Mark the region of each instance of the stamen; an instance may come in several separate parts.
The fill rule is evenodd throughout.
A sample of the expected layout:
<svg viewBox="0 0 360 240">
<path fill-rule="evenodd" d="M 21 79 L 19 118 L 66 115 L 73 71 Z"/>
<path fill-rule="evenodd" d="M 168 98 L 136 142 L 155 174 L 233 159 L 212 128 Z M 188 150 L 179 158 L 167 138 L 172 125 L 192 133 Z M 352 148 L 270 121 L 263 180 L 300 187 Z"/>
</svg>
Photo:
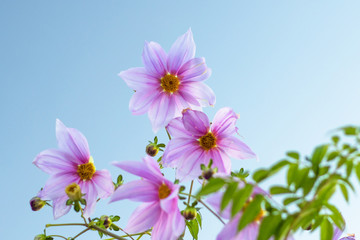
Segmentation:
<svg viewBox="0 0 360 240">
<path fill-rule="evenodd" d="M 167 185 L 163 183 L 159 188 L 158 192 L 160 200 L 161 199 L 163 199 L 169 196 L 171 192 L 171 191 Z"/>
<path fill-rule="evenodd" d="M 84 164 L 78 165 L 78 167 L 77 172 L 79 176 L 83 181 L 90 180 L 95 172 L 96 172 L 96 169 L 92 161 L 88 161 L 90 162 Z M 93 158 L 89 159 L 92 160 L 92 159 Z"/>
<path fill-rule="evenodd" d="M 169 93 L 173 94 L 172 93 L 176 92 L 179 88 L 180 82 L 177 76 L 172 75 L 168 73 L 168 74 L 161 78 L 161 86 L 165 92 Z"/>
<path fill-rule="evenodd" d="M 215 147 L 216 147 L 216 137 L 210 132 L 207 133 L 207 134 L 201 137 L 200 136 L 199 142 L 201 147 L 205 150 L 209 150 Z"/>
</svg>

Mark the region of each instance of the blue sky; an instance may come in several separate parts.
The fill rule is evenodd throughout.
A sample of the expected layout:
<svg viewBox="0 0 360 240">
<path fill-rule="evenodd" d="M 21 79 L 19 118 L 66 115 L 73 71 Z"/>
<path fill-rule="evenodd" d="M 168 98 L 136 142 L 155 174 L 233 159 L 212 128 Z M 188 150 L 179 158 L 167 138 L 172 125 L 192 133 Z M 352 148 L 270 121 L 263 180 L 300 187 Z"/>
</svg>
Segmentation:
<svg viewBox="0 0 360 240">
<path fill-rule="evenodd" d="M 197 47 L 197 56 L 203 56 L 214 72 L 207 83 L 215 92 L 218 101 L 214 108 L 205 109 L 211 118 L 220 107 L 229 106 L 241 115 L 238 125 L 243 139 L 258 155 L 260 161 L 232 161 L 235 169 L 242 167 L 252 171 L 281 159 L 287 150 L 298 150 L 308 155 L 315 145 L 328 141 L 330 130 L 346 124 L 359 124 L 360 118 L 360 27 L 359 2 L 355 1 L 220 1 L 79 1 L 47 1 L 1 0 L 0 5 L 0 70 L 1 76 L 0 101 L 2 112 L 0 120 L 2 127 L 0 138 L 1 157 L 0 164 L 2 171 L 0 177 L 3 194 L 0 201 L 2 208 L 0 220 L 0 230 L 2 238 L 29 239 L 41 232 L 45 223 L 78 221 L 75 214 L 70 214 L 57 221 L 53 220 L 50 208 L 37 212 L 31 212 L 28 202 L 45 182 L 48 176 L 32 165 L 33 158 L 42 150 L 56 147 L 55 130 L 55 119 L 59 118 L 68 126 L 76 128 L 83 132 L 89 141 L 91 151 L 98 169 L 108 168 L 115 177 L 121 172 L 110 165 L 110 161 L 141 160 L 147 141 L 154 137 L 147 116 L 132 116 L 127 107 L 132 92 L 117 75 L 121 71 L 133 67 L 142 66 L 141 59 L 142 48 L 145 40 L 159 42 L 167 51 L 175 39 L 191 27 Z M 352 195 L 348 206 L 340 196 L 333 200 L 342 210 L 347 223 L 347 232 L 360 234 L 358 226 L 360 219 L 359 197 Z M 108 205 L 106 201 L 98 205 L 96 215 L 116 213 L 122 216 L 120 223 L 124 225 L 137 204 L 125 201 Z M 200 239 L 214 239 L 221 227 L 214 217 L 205 214 L 204 228 Z M 75 228 L 48 229 L 50 233 L 77 233 Z M 302 234 L 295 239 L 319 239 L 318 235 L 309 237 Z M 89 233 L 84 239 L 97 239 L 95 233 Z M 164 132 L 159 132 L 160 141 L 167 141 Z M 125 175 L 125 180 L 133 180 L 133 176 Z M 283 181 L 279 178 L 272 181 Z"/>
</svg>

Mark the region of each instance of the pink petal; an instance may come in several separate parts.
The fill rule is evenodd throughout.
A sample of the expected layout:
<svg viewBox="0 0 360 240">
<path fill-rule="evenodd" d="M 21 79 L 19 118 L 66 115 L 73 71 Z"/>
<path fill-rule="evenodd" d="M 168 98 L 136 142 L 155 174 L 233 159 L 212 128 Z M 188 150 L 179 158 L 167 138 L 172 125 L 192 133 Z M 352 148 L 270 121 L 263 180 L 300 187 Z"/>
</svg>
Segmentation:
<svg viewBox="0 0 360 240">
<path fill-rule="evenodd" d="M 253 222 L 248 225 L 242 230 L 238 233 L 234 239 L 235 240 L 241 240 L 245 239 L 252 240 L 257 240 L 259 229 L 259 224 L 255 222 Z"/>
<path fill-rule="evenodd" d="M 182 117 L 182 113 L 184 109 L 189 109 L 201 111 L 202 109 L 202 108 L 199 104 L 199 102 L 198 101 L 196 105 L 194 105 L 189 102 L 187 102 L 181 94 L 174 94 L 175 98 L 175 111 L 174 118 L 177 117 Z"/>
<path fill-rule="evenodd" d="M 51 176 L 50 177 L 47 181 L 43 189 L 40 194 L 40 198 L 45 199 L 51 199 L 53 200 L 65 195 L 65 187 L 72 183 L 77 183 L 81 180 L 80 179 L 76 172 L 71 172 L 63 173 L 65 172 L 61 172 Z"/>
<path fill-rule="evenodd" d="M 160 170 L 160 169 L 159 165 L 155 159 L 149 156 L 146 156 L 142 159 L 144 163 L 145 163 L 149 170 L 150 171 L 155 175 L 159 177 L 157 178 L 163 178 L 163 176 Z"/>
<path fill-rule="evenodd" d="M 174 97 L 175 96 L 164 93 L 158 97 L 154 100 L 150 107 L 148 112 L 148 116 L 152 125 L 153 131 L 156 132 L 161 128 L 166 126 L 174 117 L 175 109 L 175 104 Z"/>
<path fill-rule="evenodd" d="M 216 114 L 213 120 L 211 129 L 214 134 L 218 137 L 225 137 L 231 135 L 232 135 L 237 131 L 236 122 L 237 118 L 238 120 L 238 116 L 231 108 L 225 107 L 226 108 L 221 108 Z"/>
<path fill-rule="evenodd" d="M 155 42 L 145 42 L 144 51 L 143 49 L 142 59 L 146 70 L 153 76 L 158 79 L 162 78 L 166 73 L 166 54 L 165 52 L 159 44 Z"/>
<path fill-rule="evenodd" d="M 183 64 L 193 58 L 194 58 L 196 49 L 195 44 L 193 39 L 193 35 L 190 29 L 186 32 L 186 33 L 178 38 L 172 46 L 169 52 L 167 61 L 167 65 L 168 71 L 172 74 L 177 75 L 178 71 L 182 65 Z"/>
<path fill-rule="evenodd" d="M 171 194 L 167 197 L 163 199 L 160 199 L 160 205 L 162 209 L 163 210 L 168 213 L 170 213 L 175 210 L 173 209 L 178 209 L 178 199 L 179 185 L 176 185 L 171 183 L 172 186 L 167 186 L 172 188 L 171 190 Z"/>
<path fill-rule="evenodd" d="M 141 67 L 137 68 L 131 68 L 125 71 L 120 72 L 119 75 L 131 89 L 138 91 L 150 89 L 155 89 L 160 86 L 160 80 L 148 74 L 147 70 L 144 68 Z"/>
<path fill-rule="evenodd" d="M 247 145 L 237 138 L 233 136 L 228 136 L 230 137 L 223 138 L 217 141 L 217 144 L 219 148 L 220 148 L 230 156 L 230 157 L 238 159 L 247 159 L 256 158 L 255 154 Z"/>
<path fill-rule="evenodd" d="M 208 133 L 210 126 L 209 120 L 206 114 L 202 112 L 198 111 L 190 110 L 188 110 L 183 113 L 183 118 L 182 118 L 185 129 L 191 133 L 194 136 L 198 138 Z"/>
<path fill-rule="evenodd" d="M 90 155 L 88 143 L 86 139 L 82 133 L 76 129 L 71 128 L 67 128 L 58 118 L 56 121 L 56 135 L 58 142 L 58 144 L 59 148 L 69 153 L 71 153 L 76 157 L 80 164 L 82 164 L 87 163 L 90 157 Z"/>
<path fill-rule="evenodd" d="M 177 210 L 173 212 L 170 217 L 172 220 L 172 229 L 173 235 L 175 235 L 177 237 L 181 236 L 185 229 L 185 220 L 183 216 L 180 213 L 178 209 L 175 209 Z"/>
<path fill-rule="evenodd" d="M 89 218 L 93 213 L 95 210 L 96 204 L 97 202 L 97 198 L 98 194 L 95 185 L 92 181 L 82 181 L 79 183 L 82 193 L 86 194 L 85 195 L 84 198 L 86 201 L 86 205 L 84 209 L 84 216 L 85 218 Z"/>
<path fill-rule="evenodd" d="M 185 181 L 192 180 L 196 178 L 201 175 L 202 171 L 200 166 L 201 164 L 205 164 L 210 160 L 210 156 L 203 150 L 201 149 L 197 149 L 197 150 L 190 152 L 186 152 L 182 161 L 180 162 L 179 160 L 179 165 L 178 165 L 176 173 L 176 177 L 181 181 Z"/>
<path fill-rule="evenodd" d="M 212 194 L 206 198 L 206 202 L 210 204 L 213 209 L 222 217 L 226 219 L 230 219 L 231 217 L 231 204 L 229 204 L 222 212 L 221 209 L 221 204 L 224 192 L 217 192 L 213 194 Z"/>
<path fill-rule="evenodd" d="M 231 161 L 227 154 L 220 149 L 218 148 L 214 148 L 209 151 L 212 159 L 213 160 L 213 164 L 212 167 L 217 167 L 219 173 L 223 173 L 230 174 L 231 170 Z"/>
<path fill-rule="evenodd" d="M 182 91 L 187 92 L 187 93 L 192 95 L 203 107 L 212 106 L 216 103 L 216 98 L 214 93 L 210 87 L 209 87 L 205 84 L 201 82 L 193 82 L 189 83 L 183 84 Z"/>
<path fill-rule="evenodd" d="M 181 234 L 179 236 L 178 231 L 178 229 L 174 229 L 177 231 L 174 231 L 173 226 L 173 220 L 175 216 L 171 214 L 167 214 L 166 212 L 162 212 L 159 219 L 153 228 L 151 240 L 177 240 Z M 178 224 L 182 225 L 181 220 Z"/>
<path fill-rule="evenodd" d="M 193 58 L 191 59 L 182 65 L 178 72 L 178 76 L 179 76 L 182 82 L 186 82 L 188 80 L 199 76 L 205 73 L 207 70 L 208 69 L 205 63 L 205 59 L 203 58 Z"/>
<path fill-rule="evenodd" d="M 129 106 L 129 110 L 135 115 L 141 115 L 147 112 L 148 112 L 149 109 L 154 100 L 155 99 L 159 97 L 161 91 L 157 91 L 155 88 L 153 91 L 147 90 L 140 91 L 136 91 L 130 100 Z"/>
<path fill-rule="evenodd" d="M 162 159 L 164 166 L 169 167 L 175 167 L 179 166 L 179 162 L 182 162 L 187 157 L 186 154 L 187 152 L 191 153 L 195 150 L 200 149 L 199 143 L 193 138 L 174 138 L 169 141 L 169 142 L 165 149 Z"/>
<path fill-rule="evenodd" d="M 142 204 L 138 207 L 135 210 L 132 214 L 125 229 L 125 231 L 131 234 L 133 234 L 145 231 L 154 226 L 159 219 L 161 212 L 161 210 L 158 202 L 149 202 L 151 203 L 146 203 Z"/>
<path fill-rule="evenodd" d="M 159 195 L 158 191 L 159 189 L 159 185 L 154 183 L 147 180 L 135 180 L 137 181 L 132 181 L 123 185 L 116 189 L 114 193 L 111 197 L 110 202 L 118 201 L 124 199 L 129 199 L 133 201 L 148 202 L 158 201 L 159 199 Z"/>
<path fill-rule="evenodd" d="M 53 212 L 54 218 L 55 220 L 66 214 L 70 211 L 71 207 L 66 205 L 66 201 L 68 200 L 68 197 L 65 193 L 65 195 L 61 197 L 54 200 L 53 203 Z"/>
<path fill-rule="evenodd" d="M 225 225 L 221 232 L 217 235 L 216 240 L 234 240 L 237 233 L 237 226 L 241 216 L 241 214 L 238 214 L 230 221 Z M 244 238 L 244 239 L 249 240 L 251 239 Z"/>
<path fill-rule="evenodd" d="M 112 164 L 130 173 L 149 180 L 150 181 L 156 182 L 161 184 L 163 177 L 162 175 L 160 176 L 157 174 L 151 171 L 146 164 L 142 162 L 128 161 L 125 161 L 121 162 L 113 162 Z"/>
<path fill-rule="evenodd" d="M 114 190 L 114 185 L 112 181 L 111 175 L 109 171 L 105 169 L 106 170 L 97 170 L 93 176 L 92 180 L 95 185 L 96 185 L 96 189 L 98 193 L 99 198 L 106 198 L 113 194 Z"/>
<path fill-rule="evenodd" d="M 33 162 L 36 166 L 45 172 L 49 174 L 54 174 L 62 172 L 76 171 L 77 169 L 77 163 L 78 161 L 71 155 L 61 150 L 55 149 L 49 149 L 42 152 L 38 155 L 36 157 Z"/>
<path fill-rule="evenodd" d="M 179 90 L 177 95 L 179 95 L 191 106 L 195 106 L 200 107 L 201 105 L 197 99 L 193 96 L 191 92 L 184 91 L 182 88 L 181 90 Z"/>
<path fill-rule="evenodd" d="M 179 117 L 170 121 L 170 122 L 166 128 L 169 133 L 172 137 L 177 138 L 183 137 L 187 138 L 191 137 L 191 134 L 185 129 L 183 124 L 182 119 L 183 118 Z"/>
</svg>

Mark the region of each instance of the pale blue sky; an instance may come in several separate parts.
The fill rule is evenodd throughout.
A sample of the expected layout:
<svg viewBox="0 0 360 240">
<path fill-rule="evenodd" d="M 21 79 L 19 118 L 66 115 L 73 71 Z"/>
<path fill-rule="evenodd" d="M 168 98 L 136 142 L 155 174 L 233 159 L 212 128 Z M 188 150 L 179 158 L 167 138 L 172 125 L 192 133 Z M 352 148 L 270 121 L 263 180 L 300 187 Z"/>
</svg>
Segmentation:
<svg viewBox="0 0 360 240">
<path fill-rule="evenodd" d="M 359 1 L 221 1 L 92 1 L 0 0 L 0 76 L 1 80 L 0 97 L 2 131 L 0 136 L 1 160 L 0 186 L 3 194 L 1 198 L 0 236 L 5 239 L 32 239 L 34 235 L 41 233 L 45 224 L 50 222 L 70 222 L 79 221 L 74 213 L 55 221 L 49 208 L 36 213 L 30 210 L 28 202 L 45 182 L 48 176 L 31 164 L 33 158 L 42 150 L 56 147 L 55 130 L 55 119 L 59 118 L 68 126 L 77 128 L 86 135 L 97 169 L 108 168 L 115 177 L 121 172 L 110 165 L 110 161 L 141 160 L 146 142 L 154 137 L 147 116 L 133 116 L 127 109 L 132 92 L 116 74 L 122 70 L 141 65 L 141 52 L 145 40 L 158 42 L 168 51 L 174 40 L 191 26 L 197 46 L 197 56 L 204 56 L 214 75 L 206 82 L 217 94 L 217 105 L 205 110 L 211 118 L 220 107 L 229 106 L 241 115 L 238 125 L 245 142 L 258 154 L 260 161 L 233 161 L 234 169 L 244 167 L 251 170 L 270 165 L 283 157 L 286 151 L 295 149 L 307 154 L 318 144 L 327 141 L 331 129 L 348 124 L 360 124 L 360 28 Z M 360 236 L 359 223 L 360 217 L 359 197 L 352 195 L 349 207 L 340 196 L 333 201 L 339 205 L 348 223 L 347 232 L 355 232 Z M 137 204 L 125 201 L 107 205 L 106 201 L 99 204 L 95 214 L 120 214 L 122 227 Z M 214 239 L 221 227 L 214 217 L 205 213 L 204 230 L 200 235 L 200 239 Z M 53 228 L 48 233 L 77 233 L 73 228 Z M 319 239 L 318 234 L 308 238 L 302 235 L 295 239 Z M 97 239 L 95 233 L 89 233 L 84 239 Z M 164 132 L 159 132 L 160 141 L 167 141 Z M 125 174 L 126 181 L 136 178 Z"/>
</svg>

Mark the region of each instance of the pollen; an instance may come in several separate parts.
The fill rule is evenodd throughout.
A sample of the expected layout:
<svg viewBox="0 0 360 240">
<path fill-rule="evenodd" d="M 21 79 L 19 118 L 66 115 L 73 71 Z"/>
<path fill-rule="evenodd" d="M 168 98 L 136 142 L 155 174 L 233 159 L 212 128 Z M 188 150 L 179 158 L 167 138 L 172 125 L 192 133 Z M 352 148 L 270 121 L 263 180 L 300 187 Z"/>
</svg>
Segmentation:
<svg viewBox="0 0 360 240">
<path fill-rule="evenodd" d="M 205 150 L 209 150 L 215 147 L 216 147 L 216 137 L 210 132 L 207 133 L 207 134 L 201 137 L 200 136 L 199 142 L 200 146 Z"/>
<path fill-rule="evenodd" d="M 163 183 L 159 188 L 158 192 L 160 200 L 161 199 L 163 199 L 169 196 L 171 192 L 170 188 L 165 184 Z"/>
<path fill-rule="evenodd" d="M 88 161 L 90 162 L 84 164 L 78 165 L 77 174 L 78 172 L 79 177 L 84 181 L 92 179 L 93 174 L 96 172 L 96 169 L 92 161 Z"/>
<path fill-rule="evenodd" d="M 177 91 L 178 91 L 180 83 L 179 79 L 177 76 L 167 73 L 169 74 L 167 74 L 161 78 L 161 86 L 165 92 L 172 94 L 173 93 Z"/>
</svg>

